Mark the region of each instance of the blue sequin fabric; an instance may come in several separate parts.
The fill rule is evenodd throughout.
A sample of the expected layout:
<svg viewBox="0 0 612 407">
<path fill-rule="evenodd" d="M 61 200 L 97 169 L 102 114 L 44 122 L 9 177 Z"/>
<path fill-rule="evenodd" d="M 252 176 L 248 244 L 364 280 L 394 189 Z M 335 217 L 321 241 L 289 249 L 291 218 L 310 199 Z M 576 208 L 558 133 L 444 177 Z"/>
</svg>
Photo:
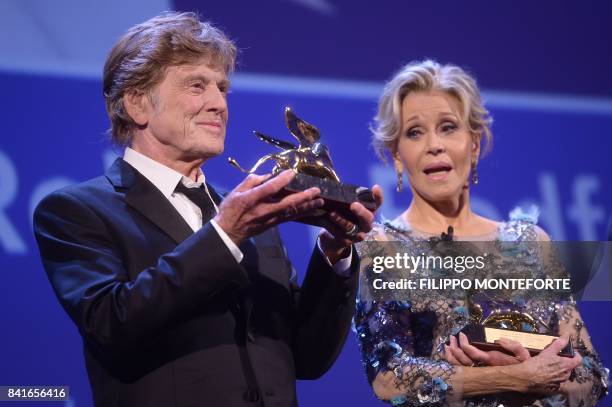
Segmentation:
<svg viewBox="0 0 612 407">
<path fill-rule="evenodd" d="M 354 320 L 354 329 L 357 336 L 368 381 L 372 384 L 377 377 L 384 386 L 389 397 L 380 397 L 394 406 L 426 406 L 449 405 L 479 406 L 548 405 L 594 405 L 607 389 L 608 373 L 594 351 L 573 301 L 561 301 L 544 296 L 527 299 L 517 296 L 510 299 L 516 309 L 534 316 L 535 325 L 524 329 L 554 335 L 571 334 L 575 349 L 582 354 L 585 362 L 572 374 L 573 400 L 560 395 L 544 398 L 529 394 L 503 393 L 465 398 L 461 395 L 463 387 L 461 369 L 444 361 L 444 344 L 451 335 L 455 334 L 474 318 L 474 303 L 482 310 L 510 300 L 468 293 L 450 296 L 431 292 L 413 293 L 408 300 L 377 300 L 366 294 L 367 289 L 362 279 Z M 393 242 L 409 253 L 412 247 L 437 237 L 414 230 L 401 218 L 376 225 L 365 241 L 356 245 L 361 259 L 382 255 L 389 246 L 379 245 L 380 241 Z M 493 233 L 468 239 L 504 242 L 536 241 L 540 232 L 535 225 L 535 214 L 515 211 L 510 221 L 501 223 Z"/>
</svg>

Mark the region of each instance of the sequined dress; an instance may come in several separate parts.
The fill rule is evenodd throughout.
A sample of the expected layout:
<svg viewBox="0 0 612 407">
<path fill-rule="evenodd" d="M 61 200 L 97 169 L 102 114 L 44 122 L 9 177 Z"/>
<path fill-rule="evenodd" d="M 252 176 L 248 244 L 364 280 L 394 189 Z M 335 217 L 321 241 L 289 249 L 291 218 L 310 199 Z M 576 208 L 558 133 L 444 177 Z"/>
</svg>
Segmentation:
<svg viewBox="0 0 612 407">
<path fill-rule="evenodd" d="M 358 298 L 354 324 L 368 380 L 371 385 L 378 373 L 393 373 L 393 385 L 400 395 L 386 401 L 398 406 L 423 406 L 446 405 L 487 406 L 538 405 L 542 406 L 569 405 L 594 405 L 607 391 L 608 373 L 595 352 L 577 311 L 575 302 L 571 298 L 562 301 L 549 298 L 513 299 L 515 308 L 535 316 L 535 325 L 530 328 L 536 332 L 558 335 L 569 334 L 576 350 L 583 356 L 583 364 L 575 369 L 570 380 L 574 382 L 569 400 L 559 394 L 547 397 L 527 394 L 505 393 L 463 398 L 462 394 L 461 375 L 457 368 L 443 360 L 444 344 L 450 336 L 462 329 L 471 317 L 474 309 L 470 300 L 456 296 L 432 295 L 431 291 L 413 294 L 409 299 L 377 300 L 365 295 L 363 280 Z M 406 251 L 422 242 L 433 240 L 438 237 L 415 230 L 401 218 L 377 224 L 365 241 L 358 244 L 357 249 L 361 259 L 372 258 L 376 251 L 381 251 L 380 241 L 396 242 Z M 518 212 L 507 222 L 498 223 L 497 230 L 490 234 L 464 239 L 503 242 L 537 241 L 538 229 L 533 218 Z M 498 299 L 486 297 L 478 299 L 485 308 Z M 549 269 L 541 273 L 550 273 Z"/>
</svg>

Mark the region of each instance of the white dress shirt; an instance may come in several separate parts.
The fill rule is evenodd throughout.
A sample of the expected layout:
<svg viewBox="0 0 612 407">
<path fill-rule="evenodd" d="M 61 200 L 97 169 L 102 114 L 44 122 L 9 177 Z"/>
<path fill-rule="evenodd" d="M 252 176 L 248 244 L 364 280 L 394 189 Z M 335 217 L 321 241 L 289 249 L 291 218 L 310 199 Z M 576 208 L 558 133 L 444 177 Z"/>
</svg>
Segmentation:
<svg viewBox="0 0 612 407">
<path fill-rule="evenodd" d="M 183 194 L 175 191 L 176 187 L 179 182 L 189 188 L 201 187 L 203 185 L 217 212 L 218 208 L 211 196 L 205 183 L 205 177 L 201 169 L 198 169 L 197 182 L 164 165 L 128 147 L 125 151 L 123 159 L 145 177 L 157 188 L 158 188 L 174 207 L 194 232 L 198 230 L 203 226 L 201 209 Z M 215 221 L 211 218 L 210 222 L 230 251 L 238 263 L 242 262 L 243 254 L 239 248 Z"/>
<path fill-rule="evenodd" d="M 201 169 L 198 169 L 198 173 L 195 181 L 164 165 L 128 147 L 125 150 L 123 159 L 154 185 L 169 201 L 194 232 L 198 230 L 203 226 L 201 209 L 183 194 L 175 191 L 179 181 L 189 188 L 199 187 L 203 185 L 218 213 L 218 208 L 211 196 L 205 182 L 205 177 Z M 219 225 L 212 218 L 210 222 L 239 264 L 243 258 L 243 253 Z M 352 250 L 350 256 L 337 262 L 332 267 L 337 274 L 347 276 L 350 272 L 350 266 L 352 255 Z M 317 248 L 321 250 L 320 244 L 317 239 Z M 330 265 L 329 259 L 324 256 Z"/>
</svg>

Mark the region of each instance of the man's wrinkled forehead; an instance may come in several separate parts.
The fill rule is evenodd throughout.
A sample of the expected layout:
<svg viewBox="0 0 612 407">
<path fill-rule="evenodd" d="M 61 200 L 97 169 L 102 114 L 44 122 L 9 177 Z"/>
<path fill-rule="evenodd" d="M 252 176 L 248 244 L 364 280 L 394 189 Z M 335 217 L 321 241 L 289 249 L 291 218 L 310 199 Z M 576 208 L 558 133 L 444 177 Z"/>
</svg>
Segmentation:
<svg viewBox="0 0 612 407">
<path fill-rule="evenodd" d="M 174 74 L 170 75 L 177 81 L 186 81 L 197 78 L 215 81 L 218 82 L 225 82 L 229 85 L 229 80 L 225 65 L 212 61 L 207 57 L 204 58 L 192 60 L 180 63 L 169 65 L 164 68 L 159 82 L 166 80 L 171 72 Z"/>
<path fill-rule="evenodd" d="M 171 60 L 170 66 L 199 66 L 203 65 L 214 71 L 221 71 L 228 75 L 231 70 L 227 60 L 223 56 L 221 53 L 209 52 L 204 54 L 190 55 L 177 55 L 173 58 Z"/>
</svg>

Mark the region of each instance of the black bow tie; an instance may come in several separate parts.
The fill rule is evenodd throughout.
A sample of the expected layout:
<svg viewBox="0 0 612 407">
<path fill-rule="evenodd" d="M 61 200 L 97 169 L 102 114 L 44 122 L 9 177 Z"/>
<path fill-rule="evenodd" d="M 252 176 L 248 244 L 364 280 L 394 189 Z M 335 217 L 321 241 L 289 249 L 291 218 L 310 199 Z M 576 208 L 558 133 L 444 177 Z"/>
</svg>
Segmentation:
<svg viewBox="0 0 612 407">
<path fill-rule="evenodd" d="M 215 216 L 216 212 L 213 201 L 211 199 L 205 189 L 204 184 L 199 187 L 190 188 L 186 186 L 180 181 L 175 189 L 175 191 L 183 194 L 189 199 L 196 205 L 200 208 L 202 215 L 202 222 L 203 224 L 207 222 Z"/>
</svg>

